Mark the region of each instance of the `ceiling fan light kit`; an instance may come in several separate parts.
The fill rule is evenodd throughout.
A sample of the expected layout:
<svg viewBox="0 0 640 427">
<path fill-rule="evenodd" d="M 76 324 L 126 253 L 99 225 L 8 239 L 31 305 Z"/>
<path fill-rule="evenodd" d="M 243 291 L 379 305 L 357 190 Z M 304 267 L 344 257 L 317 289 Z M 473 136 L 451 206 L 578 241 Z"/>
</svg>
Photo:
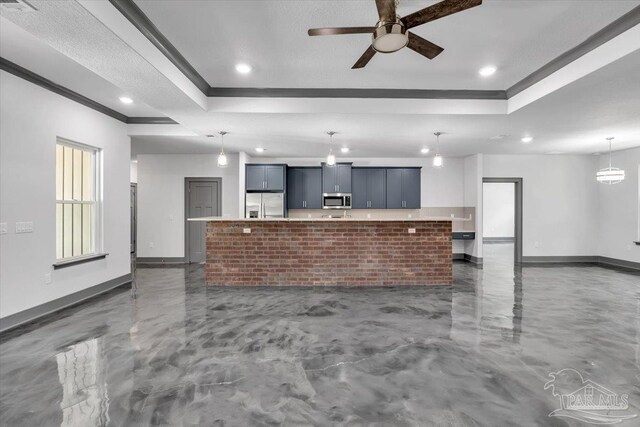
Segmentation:
<svg viewBox="0 0 640 427">
<path fill-rule="evenodd" d="M 398 0 L 375 0 L 379 18 L 375 27 L 341 27 L 308 29 L 308 36 L 315 36 L 355 34 L 372 34 L 372 43 L 352 67 L 352 69 L 364 68 L 376 53 L 393 53 L 406 47 L 429 59 L 433 59 L 445 49 L 433 43 L 408 31 L 410 29 L 482 4 L 482 0 L 445 0 L 417 11 L 401 18 L 396 13 Z"/>
<path fill-rule="evenodd" d="M 404 26 L 400 22 L 390 23 L 380 22 L 378 26 L 373 33 L 372 40 L 372 46 L 376 52 L 385 53 L 390 53 L 395 52 L 405 47 L 409 42 L 408 35 Z"/>
</svg>

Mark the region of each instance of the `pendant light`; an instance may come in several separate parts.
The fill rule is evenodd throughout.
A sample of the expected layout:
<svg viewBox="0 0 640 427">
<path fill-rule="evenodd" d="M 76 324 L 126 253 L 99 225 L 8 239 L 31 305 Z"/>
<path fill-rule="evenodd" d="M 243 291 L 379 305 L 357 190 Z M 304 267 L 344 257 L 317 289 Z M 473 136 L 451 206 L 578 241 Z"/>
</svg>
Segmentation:
<svg viewBox="0 0 640 427">
<path fill-rule="evenodd" d="M 221 136 L 221 151 L 218 157 L 217 162 L 218 167 L 222 168 L 226 168 L 228 165 L 228 160 L 226 155 L 224 152 L 224 135 L 228 133 L 229 132 L 223 131 L 218 132 Z"/>
<path fill-rule="evenodd" d="M 439 152 L 439 137 L 441 134 L 441 132 L 435 132 L 434 135 L 436 136 L 437 140 L 436 149 L 436 153 L 433 159 L 433 166 L 439 168 L 443 166 L 443 159 Z"/>
<path fill-rule="evenodd" d="M 330 137 L 330 142 L 329 153 L 327 157 L 326 162 L 327 166 L 334 166 L 336 162 L 336 158 L 332 151 L 332 141 L 333 135 L 337 132 L 331 131 L 327 132 L 327 133 Z"/>
<path fill-rule="evenodd" d="M 616 184 L 622 182 L 625 178 L 625 171 L 618 168 L 612 167 L 612 162 L 611 158 L 612 154 L 611 147 L 611 141 L 615 138 L 611 137 L 606 138 L 609 144 L 609 167 L 601 169 L 597 172 L 596 178 L 598 182 L 611 185 Z"/>
</svg>

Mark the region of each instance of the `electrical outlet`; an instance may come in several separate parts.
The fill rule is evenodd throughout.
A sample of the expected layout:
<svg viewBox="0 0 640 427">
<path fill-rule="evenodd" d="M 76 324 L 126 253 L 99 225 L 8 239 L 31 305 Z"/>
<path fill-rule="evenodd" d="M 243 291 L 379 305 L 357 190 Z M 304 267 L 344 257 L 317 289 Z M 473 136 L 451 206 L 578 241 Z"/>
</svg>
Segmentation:
<svg viewBox="0 0 640 427">
<path fill-rule="evenodd" d="M 47 285 L 52 283 L 52 278 L 51 273 L 46 273 L 44 276 L 44 283 Z"/>
<path fill-rule="evenodd" d="M 172 221 L 174 220 L 174 215 L 172 214 L 170 215 L 169 216 L 169 220 Z"/>
<path fill-rule="evenodd" d="M 408 233 L 410 234 L 414 234 L 416 233 L 416 229 L 414 228 L 408 228 Z"/>
<path fill-rule="evenodd" d="M 537 241 L 534 242 L 534 247 L 537 248 L 539 247 L 539 242 Z"/>
<path fill-rule="evenodd" d="M 251 228 L 243 228 L 243 233 L 246 234 L 250 234 L 251 232 Z"/>
<path fill-rule="evenodd" d="M 7 223 L 0 223 L 0 234 L 7 234 L 8 232 Z"/>
<path fill-rule="evenodd" d="M 17 234 L 24 233 L 32 233 L 34 228 L 33 223 L 34 222 L 16 222 L 16 232 Z"/>
<path fill-rule="evenodd" d="M 155 244 L 154 246 L 154 242 L 149 242 L 149 248 L 154 248 Z"/>
<path fill-rule="evenodd" d="M 412 218 L 412 214 L 408 214 L 408 218 Z"/>
</svg>

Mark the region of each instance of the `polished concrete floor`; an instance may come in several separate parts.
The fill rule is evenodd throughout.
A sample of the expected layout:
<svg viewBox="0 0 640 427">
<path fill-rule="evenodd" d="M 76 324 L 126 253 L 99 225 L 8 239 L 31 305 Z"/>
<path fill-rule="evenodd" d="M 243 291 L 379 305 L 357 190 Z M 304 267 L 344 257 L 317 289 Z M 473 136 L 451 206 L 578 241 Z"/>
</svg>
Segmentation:
<svg viewBox="0 0 640 427">
<path fill-rule="evenodd" d="M 0 344 L 0 426 L 184 425 L 189 426 L 307 425 L 356 425 L 519 426 L 586 425 L 572 418 L 548 416 L 560 407 L 559 398 L 543 388 L 552 373 L 569 367 L 615 393 L 628 395 L 629 410 L 613 412 L 626 415 L 640 414 L 640 275 L 592 266 L 546 266 L 517 269 L 507 260 L 509 247 L 488 247 L 483 269 L 462 262 L 454 265 L 455 285 L 450 287 L 352 289 L 250 288 L 218 288 L 204 287 L 202 265 L 184 268 L 139 268 L 135 285 L 65 311 L 51 320 L 5 335 Z M 564 394 L 579 388 L 575 382 L 564 383 Z M 637 417 L 620 425 L 639 425 Z"/>
</svg>

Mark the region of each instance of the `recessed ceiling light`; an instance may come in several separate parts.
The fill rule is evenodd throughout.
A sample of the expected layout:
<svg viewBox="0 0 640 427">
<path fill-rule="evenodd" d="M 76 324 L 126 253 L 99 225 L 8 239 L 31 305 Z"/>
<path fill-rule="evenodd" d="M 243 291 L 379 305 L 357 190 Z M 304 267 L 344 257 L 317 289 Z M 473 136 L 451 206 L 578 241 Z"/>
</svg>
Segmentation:
<svg viewBox="0 0 640 427">
<path fill-rule="evenodd" d="M 530 143 L 533 139 L 533 137 L 527 136 L 526 136 L 521 139 L 521 141 L 524 143 Z"/>
<path fill-rule="evenodd" d="M 341 150 L 342 153 L 348 153 L 350 149 L 347 147 L 342 147 Z"/>
<path fill-rule="evenodd" d="M 124 96 L 123 96 L 119 98 L 120 101 L 125 104 L 129 104 L 133 103 L 133 100 L 131 98 Z"/>
<path fill-rule="evenodd" d="M 256 146 L 255 151 L 259 153 L 263 153 L 265 150 L 265 149 L 261 147 L 257 147 Z"/>
<path fill-rule="evenodd" d="M 424 154 L 425 154 L 429 153 L 430 149 L 426 147 L 424 147 L 421 149 L 421 153 Z"/>
<path fill-rule="evenodd" d="M 235 66 L 236 71 L 242 74 L 247 74 L 251 72 L 252 68 L 250 65 L 242 63 L 240 63 Z"/>
<path fill-rule="evenodd" d="M 478 71 L 481 76 L 486 77 L 493 75 L 496 71 L 498 69 L 494 66 L 485 66 Z"/>
</svg>

